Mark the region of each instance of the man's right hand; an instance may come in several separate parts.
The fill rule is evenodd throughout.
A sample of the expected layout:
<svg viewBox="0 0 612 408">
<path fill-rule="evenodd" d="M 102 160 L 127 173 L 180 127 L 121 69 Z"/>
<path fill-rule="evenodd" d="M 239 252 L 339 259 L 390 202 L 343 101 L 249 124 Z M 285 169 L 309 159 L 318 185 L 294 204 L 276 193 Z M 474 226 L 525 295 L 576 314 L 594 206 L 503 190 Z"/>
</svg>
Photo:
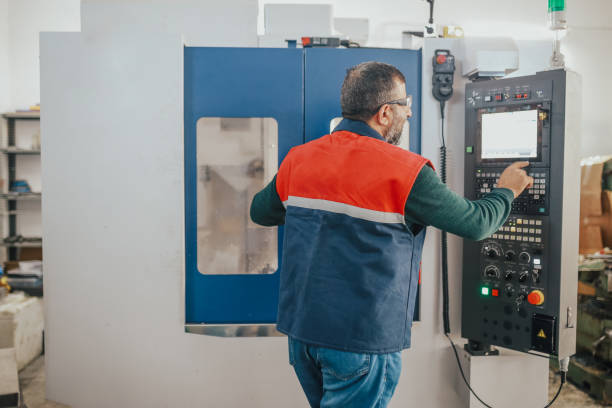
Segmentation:
<svg viewBox="0 0 612 408">
<path fill-rule="evenodd" d="M 514 194 L 515 199 L 521 194 L 525 188 L 528 188 L 532 186 L 534 181 L 532 177 L 528 176 L 526 171 L 521 168 L 529 165 L 529 161 L 522 161 L 518 162 L 515 162 L 506 168 L 501 175 L 497 184 L 497 188 L 509 188 Z"/>
</svg>

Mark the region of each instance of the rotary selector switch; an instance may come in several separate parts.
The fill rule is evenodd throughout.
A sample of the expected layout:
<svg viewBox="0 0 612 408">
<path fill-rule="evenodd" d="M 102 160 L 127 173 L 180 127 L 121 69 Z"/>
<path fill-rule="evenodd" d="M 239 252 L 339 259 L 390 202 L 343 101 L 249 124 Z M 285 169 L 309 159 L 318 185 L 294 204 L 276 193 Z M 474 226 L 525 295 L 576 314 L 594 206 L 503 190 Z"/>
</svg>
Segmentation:
<svg viewBox="0 0 612 408">
<path fill-rule="evenodd" d="M 519 260 L 524 263 L 529 263 L 531 259 L 529 253 L 522 251 L 519 255 Z"/>
<path fill-rule="evenodd" d="M 529 276 L 529 272 L 527 271 L 521 271 L 519 275 L 519 282 L 523 283 L 526 282 Z"/>
<path fill-rule="evenodd" d="M 508 281 L 512 281 L 514 278 L 514 271 L 509 270 L 505 272 L 504 276 L 504 280 Z"/>
<path fill-rule="evenodd" d="M 515 291 L 514 287 L 510 284 L 507 284 L 505 287 L 505 293 L 507 297 L 512 298 L 515 292 Z"/>
<path fill-rule="evenodd" d="M 506 261 L 514 261 L 516 257 L 516 253 L 514 251 L 510 250 L 505 253 L 505 257 Z"/>
<path fill-rule="evenodd" d="M 487 267 L 486 265 L 484 272 L 484 276 L 489 279 L 499 279 L 500 275 L 500 271 L 499 268 L 493 265 L 488 265 Z"/>
<path fill-rule="evenodd" d="M 496 259 L 500 257 L 501 257 L 502 253 L 503 253 L 501 248 L 499 245 L 492 243 L 485 243 L 483 246 L 482 251 L 484 255 L 491 259 Z"/>
<path fill-rule="evenodd" d="M 515 300 L 515 301 L 517 305 L 518 306 L 527 300 L 528 294 L 523 290 L 522 290 Z"/>
</svg>

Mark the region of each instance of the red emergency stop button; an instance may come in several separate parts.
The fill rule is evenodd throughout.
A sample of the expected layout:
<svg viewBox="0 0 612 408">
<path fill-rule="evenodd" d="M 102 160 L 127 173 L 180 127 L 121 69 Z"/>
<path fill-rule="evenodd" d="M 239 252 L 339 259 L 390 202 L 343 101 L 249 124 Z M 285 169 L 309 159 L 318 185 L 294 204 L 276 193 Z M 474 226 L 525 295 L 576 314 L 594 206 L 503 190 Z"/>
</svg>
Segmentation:
<svg viewBox="0 0 612 408">
<path fill-rule="evenodd" d="M 436 57 L 436 61 L 438 64 L 442 64 L 446 62 L 446 55 L 439 55 Z"/>
<path fill-rule="evenodd" d="M 543 304 L 544 302 L 544 293 L 539 290 L 534 290 L 528 295 L 527 299 L 528 303 L 539 306 Z"/>
</svg>

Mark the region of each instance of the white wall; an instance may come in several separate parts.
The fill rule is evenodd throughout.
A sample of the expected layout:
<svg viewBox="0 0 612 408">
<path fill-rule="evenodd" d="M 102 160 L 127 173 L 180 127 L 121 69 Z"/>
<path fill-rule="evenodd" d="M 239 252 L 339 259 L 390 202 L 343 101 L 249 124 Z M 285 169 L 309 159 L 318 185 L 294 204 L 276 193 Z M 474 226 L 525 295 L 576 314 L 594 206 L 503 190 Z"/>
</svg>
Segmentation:
<svg viewBox="0 0 612 408">
<path fill-rule="evenodd" d="M 569 31 L 562 48 L 569 68 L 578 72 L 583 78 L 583 120 L 581 156 L 606 153 L 612 154 L 612 115 L 603 112 L 608 104 L 608 95 L 612 94 L 612 80 L 607 72 L 612 60 L 612 56 L 605 51 L 612 41 L 612 2 L 608 0 L 568 0 L 567 8 Z M 435 4 L 434 19 L 438 25 L 461 25 L 465 30 L 466 36 L 508 36 L 520 40 L 534 40 L 551 39 L 551 33 L 546 27 L 547 1 L 520 0 L 510 1 L 471 0 L 467 1 L 437 0 Z M 331 0 L 259 0 L 260 5 L 274 3 L 303 3 L 307 4 L 328 3 L 334 5 L 334 17 L 370 18 L 370 46 L 401 47 L 401 31 L 420 29 L 427 20 L 429 11 L 428 4 L 424 1 L 389 0 L 384 3 L 369 1 Z M 260 12 L 258 28 L 263 35 L 263 16 Z"/>
<path fill-rule="evenodd" d="M 9 79 L 10 75 L 8 55 L 9 55 L 8 18 L 8 0 L 0 0 L 0 112 L 4 112 L 8 110 L 10 106 L 10 96 Z"/>
<path fill-rule="evenodd" d="M 610 110 L 609 96 L 612 95 L 612 78 L 609 73 L 612 65 L 612 56 L 609 52 L 601 51 L 610 49 L 612 41 L 612 27 L 605 30 L 575 29 L 569 31 L 563 42 L 562 51 L 566 56 L 566 64 L 582 76 L 582 118 L 581 157 L 596 155 L 606 155 L 612 154 L 612 116 Z M 612 1 L 610 4 L 608 15 L 612 15 Z"/>
<path fill-rule="evenodd" d="M 40 98 L 39 67 L 39 32 L 44 31 L 79 31 L 80 24 L 79 0 L 7 0 L 8 36 L 9 45 L 8 60 L 10 67 L 10 101 L 11 109 L 26 109 L 31 105 L 38 103 Z"/>
</svg>

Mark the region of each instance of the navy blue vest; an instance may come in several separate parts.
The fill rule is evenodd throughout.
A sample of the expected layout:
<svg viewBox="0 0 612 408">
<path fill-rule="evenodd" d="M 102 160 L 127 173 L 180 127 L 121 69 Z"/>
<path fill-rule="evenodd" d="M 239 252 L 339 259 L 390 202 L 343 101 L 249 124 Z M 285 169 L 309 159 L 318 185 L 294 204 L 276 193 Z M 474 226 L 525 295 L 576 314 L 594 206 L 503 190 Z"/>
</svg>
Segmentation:
<svg viewBox="0 0 612 408">
<path fill-rule="evenodd" d="M 364 353 L 382 353 L 395 352 L 410 347 L 410 337 L 419 277 L 421 253 L 425 237 L 425 227 L 414 235 L 404 222 L 404 206 L 413 184 L 422 167 L 430 163 L 425 158 L 384 142 L 376 132 L 364 123 L 344 120 L 332 134 L 292 149 L 281 165 L 277 177 L 276 188 L 286 208 L 277 330 L 306 343 L 348 351 Z M 349 130 L 354 130 L 369 136 L 362 136 Z"/>
</svg>

